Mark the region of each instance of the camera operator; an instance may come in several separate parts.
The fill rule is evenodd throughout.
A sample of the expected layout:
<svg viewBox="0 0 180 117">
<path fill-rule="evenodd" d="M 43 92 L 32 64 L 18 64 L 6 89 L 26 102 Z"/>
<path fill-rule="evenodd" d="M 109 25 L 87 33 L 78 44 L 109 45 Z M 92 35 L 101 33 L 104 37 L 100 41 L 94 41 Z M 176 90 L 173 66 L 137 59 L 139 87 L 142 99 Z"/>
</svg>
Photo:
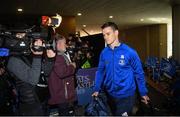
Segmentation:
<svg viewBox="0 0 180 117">
<path fill-rule="evenodd" d="M 14 76 L 16 84 L 16 87 L 18 91 L 19 98 L 19 102 L 18 115 L 44 115 L 42 104 L 39 100 L 36 91 L 35 93 L 35 88 L 39 80 L 41 71 L 42 69 L 43 68 L 46 74 L 47 75 L 48 75 L 48 71 L 50 71 L 52 63 L 51 59 L 46 59 L 50 61 L 47 61 L 44 65 L 42 62 L 42 58 L 43 50 L 39 51 L 37 51 L 31 48 L 32 55 L 28 56 L 23 55 L 19 56 L 10 56 L 7 67 L 10 73 Z M 43 46 L 43 42 L 42 39 L 38 38 L 36 38 L 32 44 L 33 46 L 37 47 L 41 47 Z M 53 58 L 55 55 L 55 53 L 51 50 L 46 50 L 47 56 L 49 58 Z"/>
</svg>

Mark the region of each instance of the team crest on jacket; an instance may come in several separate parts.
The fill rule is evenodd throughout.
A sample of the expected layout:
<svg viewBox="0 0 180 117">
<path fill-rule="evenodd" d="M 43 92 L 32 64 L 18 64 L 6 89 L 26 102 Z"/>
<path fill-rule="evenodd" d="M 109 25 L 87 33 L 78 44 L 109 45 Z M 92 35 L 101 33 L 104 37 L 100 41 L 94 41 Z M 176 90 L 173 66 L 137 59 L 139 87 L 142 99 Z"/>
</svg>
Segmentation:
<svg viewBox="0 0 180 117">
<path fill-rule="evenodd" d="M 119 64 L 121 65 L 125 65 L 125 59 L 124 55 L 121 55 L 120 57 Z"/>
</svg>

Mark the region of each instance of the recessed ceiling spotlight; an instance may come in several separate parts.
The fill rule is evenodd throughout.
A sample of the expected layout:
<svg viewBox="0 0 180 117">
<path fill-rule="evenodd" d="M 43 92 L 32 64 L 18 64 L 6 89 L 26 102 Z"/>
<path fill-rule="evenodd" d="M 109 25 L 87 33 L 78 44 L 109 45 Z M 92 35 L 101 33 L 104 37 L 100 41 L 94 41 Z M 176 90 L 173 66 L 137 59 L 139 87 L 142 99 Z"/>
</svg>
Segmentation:
<svg viewBox="0 0 180 117">
<path fill-rule="evenodd" d="M 140 19 L 140 21 L 144 21 L 144 19 Z"/>
<path fill-rule="evenodd" d="M 78 17 L 79 16 L 83 15 L 81 13 L 77 13 Z"/>
<path fill-rule="evenodd" d="M 112 17 L 114 16 L 109 16 L 110 19 L 114 18 Z"/>
<path fill-rule="evenodd" d="M 17 10 L 18 12 L 22 12 L 24 10 L 22 8 L 18 8 Z"/>
<path fill-rule="evenodd" d="M 83 25 L 83 27 L 86 27 L 86 25 Z"/>
</svg>

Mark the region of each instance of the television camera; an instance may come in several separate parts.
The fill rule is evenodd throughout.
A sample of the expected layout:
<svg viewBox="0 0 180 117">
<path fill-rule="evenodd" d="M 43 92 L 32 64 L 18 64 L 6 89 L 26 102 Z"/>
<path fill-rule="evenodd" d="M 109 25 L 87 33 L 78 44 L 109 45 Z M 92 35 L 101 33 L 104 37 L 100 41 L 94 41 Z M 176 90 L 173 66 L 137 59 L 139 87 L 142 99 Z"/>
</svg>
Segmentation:
<svg viewBox="0 0 180 117">
<path fill-rule="evenodd" d="M 49 33 L 49 27 L 53 28 L 54 29 L 59 26 L 62 20 L 62 18 L 60 15 L 56 14 L 56 16 L 48 17 L 50 16 L 42 16 L 41 19 L 41 25 L 39 26 L 34 26 L 36 25 L 26 28 L 25 29 L 25 25 L 23 28 L 17 27 L 10 30 L 5 28 L 1 28 L 0 26 L 0 57 L 2 56 L 17 55 L 21 54 L 28 55 L 31 53 L 31 49 L 35 51 L 42 51 L 45 49 L 54 49 L 55 51 L 55 45 L 54 41 L 50 38 L 52 33 Z M 35 39 L 42 39 L 44 44 L 42 45 L 44 46 L 39 46 L 33 45 L 33 41 L 37 40 Z"/>
<path fill-rule="evenodd" d="M 51 48 L 52 45 L 50 41 L 48 41 L 48 32 L 35 32 L 33 31 L 34 25 L 33 28 L 29 29 L 13 30 L 1 30 L 0 33 L 0 48 L 1 48 L 0 52 L 9 52 L 9 54 L 5 54 L 8 56 L 10 54 L 30 54 L 31 52 L 30 48 L 31 49 L 33 49 L 35 51 L 43 51 L 44 48 L 48 49 Z M 38 47 L 32 44 L 35 39 L 42 39 L 45 44 L 41 48 L 40 46 Z"/>
</svg>

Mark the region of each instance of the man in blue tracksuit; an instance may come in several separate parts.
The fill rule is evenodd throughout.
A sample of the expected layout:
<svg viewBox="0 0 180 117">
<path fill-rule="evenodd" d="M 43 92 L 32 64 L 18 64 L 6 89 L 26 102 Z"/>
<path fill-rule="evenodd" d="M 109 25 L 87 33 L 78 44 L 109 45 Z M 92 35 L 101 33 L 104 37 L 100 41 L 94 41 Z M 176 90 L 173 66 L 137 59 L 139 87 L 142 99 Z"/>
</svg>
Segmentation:
<svg viewBox="0 0 180 117">
<path fill-rule="evenodd" d="M 136 84 L 137 82 L 138 89 L 144 103 L 147 104 L 149 99 L 147 95 L 147 90 L 144 75 L 144 71 L 143 71 L 140 59 L 136 51 L 125 44 L 120 42 L 119 39 L 118 34 L 119 36 L 118 28 L 116 24 L 112 22 L 107 22 L 101 27 L 106 44 L 107 42 L 107 47 L 104 48 L 100 55 L 100 57 L 97 74 L 96 73 L 95 86 L 95 92 L 91 95 L 94 96 L 98 96 L 99 92 L 103 89 L 107 92 L 108 96 L 109 99 L 111 103 L 112 111 L 113 115 L 127 115 L 131 113 L 133 106 L 135 102 L 135 96 Z"/>
</svg>

